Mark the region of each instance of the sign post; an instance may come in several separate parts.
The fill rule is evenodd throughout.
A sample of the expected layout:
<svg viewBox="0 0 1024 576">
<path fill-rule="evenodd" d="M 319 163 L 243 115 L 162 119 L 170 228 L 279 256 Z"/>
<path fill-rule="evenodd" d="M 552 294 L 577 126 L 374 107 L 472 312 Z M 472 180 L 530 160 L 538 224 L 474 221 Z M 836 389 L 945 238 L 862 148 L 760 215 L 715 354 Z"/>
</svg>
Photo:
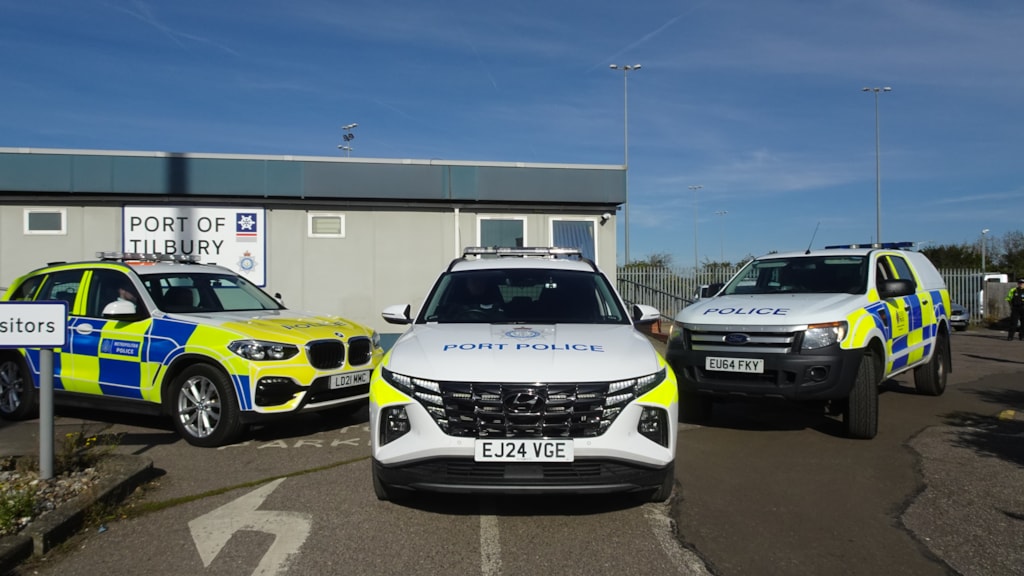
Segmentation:
<svg viewBox="0 0 1024 576">
<path fill-rule="evenodd" d="M 54 370 L 53 349 L 66 345 L 68 304 L 62 301 L 40 302 L 0 302 L 0 348 L 18 348 L 39 349 L 37 358 L 39 375 L 40 478 L 45 480 L 54 477 L 54 423 L 53 384 Z M 29 366 L 29 372 L 21 376 L 31 392 L 32 370 Z M 31 402 L 31 394 L 22 394 L 22 402 Z M 31 364 L 33 353 L 27 355 L 27 364 Z"/>
</svg>

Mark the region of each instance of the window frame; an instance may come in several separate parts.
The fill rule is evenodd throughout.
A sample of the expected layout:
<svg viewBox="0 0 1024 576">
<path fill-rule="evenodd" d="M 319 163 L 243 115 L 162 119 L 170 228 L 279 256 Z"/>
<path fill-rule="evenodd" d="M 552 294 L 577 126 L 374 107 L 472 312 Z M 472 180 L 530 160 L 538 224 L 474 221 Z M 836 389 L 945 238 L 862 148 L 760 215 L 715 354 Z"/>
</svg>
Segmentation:
<svg viewBox="0 0 1024 576">
<path fill-rule="evenodd" d="M 307 237 L 312 238 L 346 238 L 346 214 L 335 212 L 307 212 Z M 338 219 L 340 223 L 340 231 L 337 233 L 319 233 L 314 231 L 314 221 L 318 218 L 330 218 L 332 217 Z"/>
<path fill-rule="evenodd" d="M 482 240 L 483 232 L 483 221 L 519 221 L 522 227 L 522 247 L 530 246 L 528 239 L 528 230 L 527 225 L 528 217 L 524 215 L 477 215 L 476 230 L 477 246 L 486 246 Z"/>
<path fill-rule="evenodd" d="M 23 231 L 25 235 L 67 235 L 67 208 L 25 208 L 23 212 Z M 31 214 L 60 214 L 60 230 L 35 230 L 30 227 Z"/>
</svg>

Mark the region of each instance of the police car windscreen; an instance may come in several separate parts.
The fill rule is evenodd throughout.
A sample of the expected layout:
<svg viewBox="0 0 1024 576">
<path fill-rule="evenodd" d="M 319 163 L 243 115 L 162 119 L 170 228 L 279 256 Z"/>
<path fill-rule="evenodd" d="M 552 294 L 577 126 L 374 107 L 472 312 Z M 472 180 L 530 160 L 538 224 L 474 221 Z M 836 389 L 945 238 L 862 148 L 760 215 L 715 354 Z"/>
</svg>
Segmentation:
<svg viewBox="0 0 1024 576">
<path fill-rule="evenodd" d="M 868 268 L 868 259 L 863 256 L 804 256 L 798 257 L 761 259 L 753 261 L 735 277 L 723 291 L 724 295 L 736 294 L 807 293 L 837 293 L 860 294 L 866 291 Z"/>
</svg>

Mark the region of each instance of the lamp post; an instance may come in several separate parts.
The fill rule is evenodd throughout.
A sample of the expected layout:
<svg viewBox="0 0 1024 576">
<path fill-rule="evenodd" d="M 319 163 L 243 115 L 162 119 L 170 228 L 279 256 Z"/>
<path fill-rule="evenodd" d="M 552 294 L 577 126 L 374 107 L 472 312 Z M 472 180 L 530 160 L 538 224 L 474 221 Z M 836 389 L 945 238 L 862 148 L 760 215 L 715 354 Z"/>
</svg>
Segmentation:
<svg viewBox="0 0 1024 576">
<path fill-rule="evenodd" d="M 875 106 L 876 174 L 876 238 L 875 242 L 881 243 L 881 211 L 880 188 L 880 147 L 879 124 L 879 113 L 878 94 L 881 92 L 888 92 L 893 89 L 890 87 L 864 87 L 861 92 L 872 92 L 874 95 Z"/>
<path fill-rule="evenodd" d="M 723 225 L 720 221 L 719 225 L 720 239 L 720 263 L 724 263 L 724 238 Z M 728 211 L 717 211 L 713 213 L 717 216 L 723 216 L 728 214 Z"/>
<path fill-rule="evenodd" d="M 625 200 L 623 205 L 624 211 L 624 264 L 629 264 L 629 205 L 628 182 L 628 171 L 629 167 L 628 160 L 628 72 L 641 69 L 641 64 L 625 65 L 610 64 L 609 68 L 613 70 L 622 70 L 623 74 L 624 88 L 624 159 L 625 181 Z"/>
<path fill-rule="evenodd" d="M 982 266 L 981 264 L 982 274 L 986 273 L 986 235 L 991 230 L 987 229 L 983 229 L 981 232 L 981 248 L 982 260 L 981 258 Z"/>
<path fill-rule="evenodd" d="M 691 185 L 687 187 L 694 192 L 694 251 L 695 273 L 695 278 L 699 268 L 698 245 L 698 196 L 697 192 L 703 188 L 703 185 Z"/>
<path fill-rule="evenodd" d="M 343 136 L 343 140 L 346 144 L 338 145 L 338 149 L 345 151 L 347 157 L 351 154 L 352 148 L 348 143 L 354 139 L 354 135 L 351 131 L 358 126 L 358 123 L 352 123 L 342 126 L 342 128 L 345 132 Z"/>
</svg>

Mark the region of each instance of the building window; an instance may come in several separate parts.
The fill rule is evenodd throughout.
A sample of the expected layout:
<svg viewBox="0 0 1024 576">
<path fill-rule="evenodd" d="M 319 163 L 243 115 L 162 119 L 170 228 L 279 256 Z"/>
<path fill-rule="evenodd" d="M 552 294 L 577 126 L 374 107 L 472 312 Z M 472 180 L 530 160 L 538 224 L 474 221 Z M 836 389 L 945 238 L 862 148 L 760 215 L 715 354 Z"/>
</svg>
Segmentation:
<svg viewBox="0 0 1024 576">
<path fill-rule="evenodd" d="M 34 235 L 66 235 L 67 231 L 66 224 L 66 209 L 25 209 L 24 214 L 24 233 Z"/>
<path fill-rule="evenodd" d="M 478 230 L 479 246 L 490 247 L 521 247 L 526 246 L 525 224 L 525 217 L 510 218 L 506 217 L 480 217 L 478 221 Z"/>
<path fill-rule="evenodd" d="M 345 218 L 344 214 L 334 213 L 308 213 L 308 236 L 312 238 L 345 238 Z"/>
<path fill-rule="evenodd" d="M 570 220 L 552 219 L 552 236 L 554 246 L 564 248 L 579 248 L 583 257 L 593 260 L 596 264 L 595 220 Z"/>
</svg>

